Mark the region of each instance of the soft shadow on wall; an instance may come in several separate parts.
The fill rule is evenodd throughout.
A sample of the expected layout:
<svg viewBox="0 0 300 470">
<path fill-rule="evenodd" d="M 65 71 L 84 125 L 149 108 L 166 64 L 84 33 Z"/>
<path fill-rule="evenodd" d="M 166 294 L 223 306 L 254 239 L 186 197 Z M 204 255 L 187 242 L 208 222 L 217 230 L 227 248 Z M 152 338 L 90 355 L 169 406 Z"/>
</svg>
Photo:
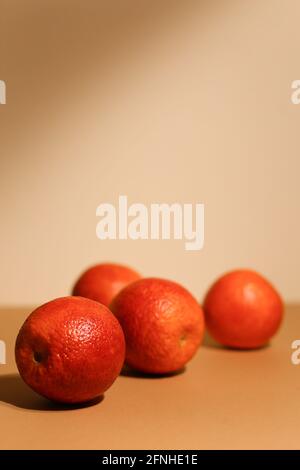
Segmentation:
<svg viewBox="0 0 300 470">
<path fill-rule="evenodd" d="M 17 159 L 23 156 L 11 151 L 22 143 L 22 137 L 26 142 L 26 131 L 33 126 L 38 130 L 48 123 L 44 114 L 47 109 L 47 117 L 53 113 L 53 118 L 61 113 L 67 113 L 65 107 L 88 91 L 88 85 L 93 76 L 93 69 L 101 78 L 99 85 L 105 98 L 106 89 L 125 62 L 136 60 L 147 52 L 147 46 L 153 37 L 183 22 L 193 11 L 201 13 L 204 17 L 216 7 L 216 1 L 189 0 L 185 2 L 178 0 L 90 0 L 86 2 L 79 0 L 54 0 L 42 3 L 36 0 L 32 0 L 22 3 L 17 0 L 2 1 L 0 22 L 1 72 L 8 85 L 8 104 L 1 120 L 1 140 L 9 143 L 10 157 Z M 12 168 L 12 163 L 2 153 L 0 160 L 3 169 Z"/>
</svg>

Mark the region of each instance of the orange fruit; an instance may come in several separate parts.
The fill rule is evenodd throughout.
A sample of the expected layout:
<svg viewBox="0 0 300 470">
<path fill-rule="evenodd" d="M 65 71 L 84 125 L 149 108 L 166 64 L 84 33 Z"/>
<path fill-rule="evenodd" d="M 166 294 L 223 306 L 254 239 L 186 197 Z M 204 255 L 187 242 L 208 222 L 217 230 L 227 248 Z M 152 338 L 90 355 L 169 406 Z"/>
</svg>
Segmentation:
<svg viewBox="0 0 300 470">
<path fill-rule="evenodd" d="M 256 348 L 265 345 L 273 336 L 277 331 L 281 323 L 283 315 L 283 303 L 278 293 L 272 285 L 258 273 L 250 270 L 237 270 L 224 275 L 215 282 L 209 290 L 205 298 L 203 307 L 204 309 L 206 325 L 209 332 L 214 339 L 223 345 L 235 348 Z"/>
<path fill-rule="evenodd" d="M 111 305 L 111 309 L 118 319 L 124 331 L 126 342 L 126 361 L 129 366 L 135 369 L 146 373 L 163 374 L 174 372 L 180 369 L 193 357 L 201 343 L 204 331 L 204 319 L 202 310 L 192 295 L 183 287 L 175 282 L 154 278 L 144 278 L 133 283 L 122 290 L 114 299 Z"/>
<path fill-rule="evenodd" d="M 92 299 L 101 303 L 104 305 L 109 306 L 110 303 L 115 295 L 122 289 L 130 283 L 135 281 L 141 277 L 137 272 L 128 267 L 116 264 L 104 263 L 106 264 L 99 264 L 90 268 L 83 273 L 77 281 L 73 289 L 72 295 L 76 296 L 80 296 Z"/>
<path fill-rule="evenodd" d="M 112 384 L 119 374 L 123 364 L 125 355 L 125 342 L 122 330 L 117 320 L 108 308 L 94 301 L 79 297 L 66 297 L 56 299 L 41 306 L 31 313 L 21 328 L 16 341 L 15 351 L 16 361 L 20 374 L 25 382 L 34 390 L 47 398 L 58 402 L 71 403 L 78 403 L 91 400 L 103 394 Z"/>
</svg>

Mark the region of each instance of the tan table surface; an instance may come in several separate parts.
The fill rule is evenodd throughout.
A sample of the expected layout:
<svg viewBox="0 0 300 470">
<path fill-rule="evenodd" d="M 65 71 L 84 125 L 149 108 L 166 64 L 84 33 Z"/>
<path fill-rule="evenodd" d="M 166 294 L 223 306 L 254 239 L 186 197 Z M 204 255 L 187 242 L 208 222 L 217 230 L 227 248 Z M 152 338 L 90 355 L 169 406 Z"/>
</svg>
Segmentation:
<svg viewBox="0 0 300 470">
<path fill-rule="evenodd" d="M 79 409 L 63 409 L 41 398 L 24 385 L 16 372 L 13 349 L 16 333 L 31 309 L 0 309 L 0 339 L 7 343 L 7 365 L 0 365 L 0 449 L 174 449 L 255 448 L 300 448 L 299 426 L 300 422 L 300 367 L 291 363 L 291 342 L 300 337 L 300 306 L 288 306 L 285 319 L 281 330 L 270 347 L 254 351 L 235 351 L 214 347 L 208 339 L 182 374 L 173 377 L 157 378 L 120 376 L 99 404 Z"/>
</svg>

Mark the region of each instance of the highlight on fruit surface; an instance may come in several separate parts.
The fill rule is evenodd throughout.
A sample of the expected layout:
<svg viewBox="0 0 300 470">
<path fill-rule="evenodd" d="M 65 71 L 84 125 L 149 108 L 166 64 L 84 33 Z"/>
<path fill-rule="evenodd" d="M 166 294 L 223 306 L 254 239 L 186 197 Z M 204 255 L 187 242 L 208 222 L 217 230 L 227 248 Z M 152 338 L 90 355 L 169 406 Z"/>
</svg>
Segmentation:
<svg viewBox="0 0 300 470">
<path fill-rule="evenodd" d="M 141 278 L 140 274 L 127 266 L 111 263 L 102 263 L 91 267 L 82 274 L 76 282 L 72 292 L 72 296 L 79 296 L 88 298 L 99 302 L 104 305 L 109 306 L 113 298 L 125 287 L 129 284 Z"/>
<path fill-rule="evenodd" d="M 64 403 L 80 403 L 92 400 L 102 395 L 113 383 L 121 371 L 125 356 L 125 342 L 123 332 L 118 321 L 107 307 L 89 299 L 78 297 L 63 297 L 51 301 L 39 307 L 31 313 L 21 328 L 16 341 L 15 352 L 17 366 L 22 378 L 34 391 L 51 400 Z"/>
<path fill-rule="evenodd" d="M 145 278 L 137 281 L 124 288 L 113 300 L 110 307 L 120 322 L 124 332 L 126 343 L 126 363 L 131 367 L 144 373 L 157 374 L 166 374 L 181 370 L 185 365 L 195 354 L 202 341 L 204 332 L 204 318 L 202 310 L 196 300 L 184 287 L 172 281 L 155 278 Z"/>
<path fill-rule="evenodd" d="M 283 304 L 280 296 L 274 287 L 261 275 L 251 270 L 241 269 L 223 275 L 214 283 L 207 293 L 203 305 L 205 320 L 208 331 L 216 341 L 225 346 L 241 349 L 249 349 L 258 348 L 266 345 L 278 330 L 281 324 L 283 316 Z"/>
</svg>

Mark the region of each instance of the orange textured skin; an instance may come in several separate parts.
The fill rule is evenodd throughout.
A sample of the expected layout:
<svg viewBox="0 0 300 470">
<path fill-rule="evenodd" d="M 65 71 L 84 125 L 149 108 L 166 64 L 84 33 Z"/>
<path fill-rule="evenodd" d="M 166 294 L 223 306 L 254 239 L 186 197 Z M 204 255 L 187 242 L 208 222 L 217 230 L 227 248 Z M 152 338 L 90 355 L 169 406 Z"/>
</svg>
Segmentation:
<svg viewBox="0 0 300 470">
<path fill-rule="evenodd" d="M 136 272 L 130 268 L 125 266 L 114 264 L 100 264 L 90 268 L 82 274 L 76 283 L 73 289 L 73 295 L 85 297 L 99 302 L 108 307 L 112 300 L 124 287 L 142 277 Z"/>
<path fill-rule="evenodd" d="M 283 304 L 279 295 L 272 285 L 258 273 L 248 270 L 238 270 L 226 274 L 216 281 L 207 293 L 203 306 L 205 315 L 205 319 L 208 330 L 213 338 L 223 345 L 230 347 L 244 349 L 258 348 L 266 344 L 278 330 L 282 320 L 283 314 Z"/>
<path fill-rule="evenodd" d="M 125 357 L 125 339 L 119 323 L 108 308 L 94 301 L 79 297 L 66 297 L 56 299 L 41 306 L 31 313 L 23 325 L 17 337 L 15 351 L 16 361 L 20 374 L 25 382 L 34 390 L 47 398 L 58 402 L 69 403 L 78 403 L 91 400 L 103 394 L 112 384 L 120 373 Z"/>
<path fill-rule="evenodd" d="M 201 308 L 192 295 L 184 288 L 175 282 L 153 278 L 139 280 L 125 288 L 116 296 L 111 305 L 111 309 L 120 322 L 124 332 L 126 341 L 126 361 L 129 366 L 135 369 L 146 373 L 163 374 L 174 372 L 182 368 L 195 354 L 202 341 L 204 332 L 204 316 Z"/>
</svg>

